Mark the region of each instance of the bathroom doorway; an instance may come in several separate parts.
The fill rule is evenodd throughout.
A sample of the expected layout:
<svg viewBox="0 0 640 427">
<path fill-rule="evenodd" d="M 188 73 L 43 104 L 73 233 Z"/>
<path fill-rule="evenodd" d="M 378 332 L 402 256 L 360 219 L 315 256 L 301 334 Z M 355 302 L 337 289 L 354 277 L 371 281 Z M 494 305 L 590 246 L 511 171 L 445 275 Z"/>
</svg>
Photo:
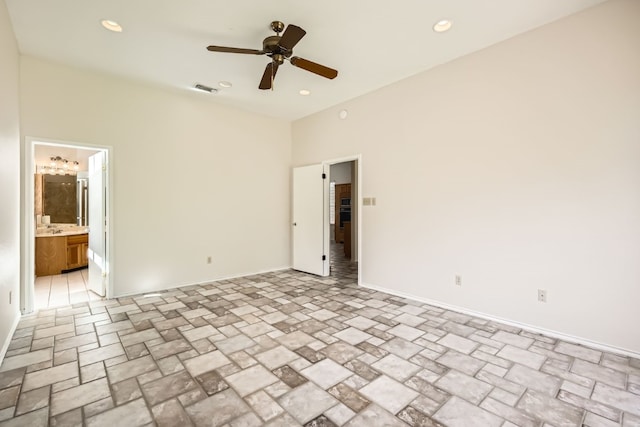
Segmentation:
<svg viewBox="0 0 640 427">
<path fill-rule="evenodd" d="M 21 292 L 21 307 L 23 314 L 38 310 L 100 299 L 111 294 L 109 275 L 110 235 L 109 223 L 110 199 L 109 188 L 110 148 L 74 143 L 27 138 L 25 146 L 24 204 L 23 229 L 24 246 L 23 261 L 23 282 Z M 100 165 L 96 163 L 95 158 L 101 159 Z"/>
</svg>

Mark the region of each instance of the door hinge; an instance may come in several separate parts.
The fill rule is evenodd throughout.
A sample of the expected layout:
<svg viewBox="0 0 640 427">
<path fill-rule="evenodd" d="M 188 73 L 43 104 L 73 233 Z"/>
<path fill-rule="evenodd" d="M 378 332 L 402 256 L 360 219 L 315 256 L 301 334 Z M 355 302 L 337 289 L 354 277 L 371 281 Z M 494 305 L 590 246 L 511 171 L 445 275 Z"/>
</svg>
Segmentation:
<svg viewBox="0 0 640 427">
<path fill-rule="evenodd" d="M 326 173 L 323 173 L 322 175 L 322 179 L 326 179 Z"/>
<path fill-rule="evenodd" d="M 326 255 L 322 255 L 322 260 L 325 261 L 326 259 Z"/>
</svg>

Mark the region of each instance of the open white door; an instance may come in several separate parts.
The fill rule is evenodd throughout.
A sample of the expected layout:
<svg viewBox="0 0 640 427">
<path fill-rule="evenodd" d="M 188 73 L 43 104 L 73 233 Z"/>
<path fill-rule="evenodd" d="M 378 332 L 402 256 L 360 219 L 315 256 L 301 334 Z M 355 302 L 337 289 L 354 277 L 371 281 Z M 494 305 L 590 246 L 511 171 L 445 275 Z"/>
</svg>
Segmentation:
<svg viewBox="0 0 640 427">
<path fill-rule="evenodd" d="M 89 237 L 88 260 L 89 269 L 88 280 L 88 289 L 101 296 L 105 296 L 107 270 L 106 264 L 106 169 L 105 152 L 99 152 L 89 158 L 89 179 L 88 183 L 89 221 Z"/>
<path fill-rule="evenodd" d="M 325 250 L 325 234 L 329 232 L 327 227 L 325 230 L 325 194 L 328 186 L 323 164 L 293 168 L 293 269 L 321 276 L 329 276 L 329 264 L 327 254 Z"/>
</svg>

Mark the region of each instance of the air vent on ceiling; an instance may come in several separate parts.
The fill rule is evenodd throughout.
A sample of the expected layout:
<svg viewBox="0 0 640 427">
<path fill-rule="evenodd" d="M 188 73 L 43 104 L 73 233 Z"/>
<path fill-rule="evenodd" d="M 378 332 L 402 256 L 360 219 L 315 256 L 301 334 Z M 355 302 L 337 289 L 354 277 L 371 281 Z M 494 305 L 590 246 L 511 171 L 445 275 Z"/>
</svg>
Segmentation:
<svg viewBox="0 0 640 427">
<path fill-rule="evenodd" d="M 200 84 L 196 84 L 194 87 L 199 90 L 207 92 L 213 94 L 217 93 L 218 90 L 214 88 Z"/>
</svg>

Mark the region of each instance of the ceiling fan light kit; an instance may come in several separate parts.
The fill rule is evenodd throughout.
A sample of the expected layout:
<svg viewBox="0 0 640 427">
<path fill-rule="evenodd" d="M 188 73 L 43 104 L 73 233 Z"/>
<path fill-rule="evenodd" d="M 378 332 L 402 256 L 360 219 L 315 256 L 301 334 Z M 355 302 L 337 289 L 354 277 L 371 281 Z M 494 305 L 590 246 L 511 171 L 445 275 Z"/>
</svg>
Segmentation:
<svg viewBox="0 0 640 427">
<path fill-rule="evenodd" d="M 306 31 L 295 25 L 290 24 L 286 28 L 283 22 L 274 20 L 271 24 L 271 28 L 277 35 L 266 37 L 263 41 L 263 47 L 261 50 L 229 47 L 211 45 L 206 48 L 212 52 L 235 53 L 257 55 L 265 55 L 271 58 L 271 62 L 266 67 L 258 88 L 264 90 L 273 89 L 273 83 L 279 66 L 287 60 L 294 66 L 300 68 L 329 79 L 333 79 L 337 76 L 338 71 L 320 64 L 298 57 L 292 56 L 294 46 L 305 36 Z M 280 35 L 284 29 L 284 34 Z"/>
</svg>

